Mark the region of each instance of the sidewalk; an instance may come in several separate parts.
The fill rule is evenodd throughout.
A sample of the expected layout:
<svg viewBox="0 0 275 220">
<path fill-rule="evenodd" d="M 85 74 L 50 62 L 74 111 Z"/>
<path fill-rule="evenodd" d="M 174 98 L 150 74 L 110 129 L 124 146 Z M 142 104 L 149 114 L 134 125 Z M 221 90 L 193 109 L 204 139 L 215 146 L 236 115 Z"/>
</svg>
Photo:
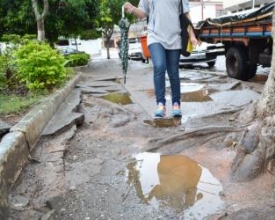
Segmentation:
<svg viewBox="0 0 275 220">
<path fill-rule="evenodd" d="M 22 169 L 24 164 L 28 162 L 28 157 L 46 126 L 50 120 L 55 114 L 60 106 L 75 87 L 78 81 L 81 80 L 81 76 L 85 74 L 85 82 L 93 84 L 100 83 L 101 80 L 112 80 L 121 84 L 128 92 L 133 102 L 138 104 L 147 114 L 149 120 L 151 120 L 156 107 L 153 85 L 152 63 L 146 64 L 135 61 L 129 61 L 128 70 L 126 78 L 126 84 L 123 84 L 123 77 L 121 63 L 119 59 L 115 58 L 116 52 L 114 49 L 111 54 L 111 58 L 109 61 L 102 53 L 99 57 L 94 57 L 87 68 L 79 68 L 80 74 L 74 79 L 68 83 L 66 87 L 45 100 L 25 117 L 23 120 L 12 128 L 10 133 L 6 135 L 0 143 L 0 219 L 5 219 L 7 207 L 7 193 L 14 184 Z M 224 111 L 230 111 L 230 107 L 242 106 L 256 98 L 259 94 L 248 89 L 241 91 L 230 91 L 232 87 L 236 85 L 236 80 L 222 80 L 224 77 L 212 75 L 209 73 L 201 73 L 195 69 L 193 70 L 181 70 L 181 76 L 183 79 L 186 94 L 195 88 L 202 88 L 208 91 L 207 89 L 214 91 L 211 97 L 206 94 L 210 101 L 189 100 L 182 103 L 183 118 L 182 119 L 185 128 L 196 126 L 194 119 L 209 115 Z M 167 100 L 167 115 L 171 115 L 171 102 L 168 87 Z M 211 121 L 213 125 L 220 123 L 226 124 L 229 120 L 225 117 L 218 121 Z M 202 124 L 203 120 L 199 122 Z M 188 123 L 184 122 L 191 121 Z"/>
<path fill-rule="evenodd" d="M 69 82 L 67 84 L 63 89 L 59 90 L 54 94 L 44 100 L 30 112 L 16 125 L 10 128 L 10 132 L 3 137 L 0 143 L 0 219 L 6 219 L 7 217 L 8 203 L 7 198 L 9 190 L 13 187 L 23 168 L 28 162 L 32 151 L 42 134 L 52 133 L 50 126 L 46 126 L 54 123 L 49 123 L 56 113 L 63 115 L 68 113 L 65 107 L 65 112 L 58 113 L 58 110 L 75 87 L 77 83 L 81 80 L 83 73 L 87 68 L 89 73 L 95 64 L 95 67 L 98 62 L 106 62 L 106 65 L 111 65 L 106 69 L 113 70 L 103 74 L 94 74 L 92 77 L 92 81 L 112 78 L 120 79 L 122 85 L 123 81 L 122 69 L 118 57 L 117 50 L 112 50 L 110 54 L 112 59 L 108 60 L 104 58 L 106 57 L 105 51 L 99 55 L 94 57 L 90 64 L 92 67 L 77 68 L 79 72 L 77 76 Z M 154 99 L 149 93 L 149 102 L 144 95 L 144 91 L 152 90 L 152 81 L 148 69 L 152 66 L 140 66 L 135 61 L 129 61 L 129 66 L 126 84 L 124 86 L 133 95 L 132 99 L 136 102 L 144 101 L 142 106 L 151 110 L 150 104 L 154 103 L 150 98 Z M 62 116 L 57 116 L 56 122 L 58 122 L 57 131 L 61 129 L 62 120 L 58 120 Z M 131 73 L 138 71 L 141 70 L 140 76 L 135 73 L 134 77 Z M 72 117 L 79 117 L 83 121 L 82 114 L 77 114 Z M 69 124 L 67 116 L 65 118 L 65 123 Z M 73 121 L 75 119 L 70 117 L 69 121 Z M 69 106 L 70 110 L 74 108 L 73 106 Z M 134 62 L 133 66 L 130 62 Z M 77 105 L 77 103 L 73 103 L 73 105 Z"/>
</svg>

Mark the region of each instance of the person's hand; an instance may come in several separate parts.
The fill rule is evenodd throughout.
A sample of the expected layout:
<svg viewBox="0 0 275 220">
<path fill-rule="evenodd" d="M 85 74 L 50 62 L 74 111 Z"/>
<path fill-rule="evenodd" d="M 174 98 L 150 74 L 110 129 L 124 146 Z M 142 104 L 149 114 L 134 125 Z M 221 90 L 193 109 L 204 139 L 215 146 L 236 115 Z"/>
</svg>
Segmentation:
<svg viewBox="0 0 275 220">
<path fill-rule="evenodd" d="M 131 3 L 127 2 L 124 4 L 124 10 L 125 8 L 126 12 L 131 14 L 135 7 L 131 4 Z"/>
<path fill-rule="evenodd" d="M 194 48 L 197 46 L 198 42 L 195 36 L 191 35 L 190 38 L 190 40 Z"/>
</svg>

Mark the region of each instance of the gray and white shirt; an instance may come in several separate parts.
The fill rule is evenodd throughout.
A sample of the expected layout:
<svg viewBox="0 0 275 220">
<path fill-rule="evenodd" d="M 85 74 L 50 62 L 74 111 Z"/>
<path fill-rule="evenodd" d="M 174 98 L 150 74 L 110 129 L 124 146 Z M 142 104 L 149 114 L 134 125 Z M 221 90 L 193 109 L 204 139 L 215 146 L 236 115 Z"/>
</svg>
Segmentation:
<svg viewBox="0 0 275 220">
<path fill-rule="evenodd" d="M 181 38 L 180 33 L 181 33 L 179 17 L 180 11 L 180 4 L 181 0 L 140 0 L 138 7 L 140 9 L 149 17 L 148 30 L 148 36 L 147 34 L 148 41 L 148 45 L 155 43 L 161 43 L 165 49 L 181 49 Z M 183 6 L 183 12 L 186 13 L 190 11 L 189 4 L 188 0 L 182 0 Z"/>
</svg>

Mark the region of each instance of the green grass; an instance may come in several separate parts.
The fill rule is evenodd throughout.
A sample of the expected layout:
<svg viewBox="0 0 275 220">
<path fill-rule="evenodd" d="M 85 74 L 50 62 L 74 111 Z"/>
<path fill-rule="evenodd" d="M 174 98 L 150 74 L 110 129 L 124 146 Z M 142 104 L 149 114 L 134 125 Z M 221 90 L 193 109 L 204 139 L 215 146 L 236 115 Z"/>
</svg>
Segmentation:
<svg viewBox="0 0 275 220">
<path fill-rule="evenodd" d="M 32 92 L 25 96 L 21 95 L 16 95 L 17 93 L 20 94 L 20 91 L 16 91 L 16 89 L 14 94 L 7 95 L 4 91 L 5 85 L 2 81 L 2 85 L 1 83 L 1 77 L 0 80 L 0 118 L 1 116 L 14 115 L 21 115 L 31 108 L 41 100 L 58 89 L 58 88 L 56 88 L 51 91 L 37 91 L 34 93 Z M 72 79 L 75 75 L 73 68 L 67 68 L 67 76 L 65 81 L 64 82 L 59 88 L 64 86 L 68 81 Z"/>
<path fill-rule="evenodd" d="M 21 114 L 28 109 L 38 102 L 42 97 L 42 95 L 29 95 L 22 97 L 14 95 L 8 95 L 0 94 L 0 116 L 3 116 L 13 114 Z"/>
<path fill-rule="evenodd" d="M 51 91 L 47 91 L 43 90 L 30 93 L 29 94 L 25 96 L 21 95 L 15 95 L 20 93 L 22 94 L 26 92 L 24 91 L 20 91 L 21 88 L 19 86 L 19 90 L 14 91 L 14 94 L 6 94 L 4 89 L 6 86 L 3 79 L 1 82 L 1 73 L 0 76 L 0 117 L 6 116 L 9 115 L 21 115 L 26 113 L 26 111 L 30 109 L 41 100 L 45 98 L 47 96 L 54 92 L 61 87 L 62 87 L 70 80 L 75 76 L 75 71 L 71 68 L 67 68 L 67 76 L 65 81 L 64 82 L 59 88 L 55 88 Z M 13 91 L 9 91 L 9 93 L 12 93 Z"/>
</svg>

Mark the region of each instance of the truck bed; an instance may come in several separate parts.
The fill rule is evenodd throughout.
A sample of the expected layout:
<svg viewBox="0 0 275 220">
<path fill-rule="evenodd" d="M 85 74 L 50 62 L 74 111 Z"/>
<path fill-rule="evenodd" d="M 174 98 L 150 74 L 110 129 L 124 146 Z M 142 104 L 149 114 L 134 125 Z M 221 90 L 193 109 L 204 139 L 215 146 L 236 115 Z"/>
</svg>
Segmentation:
<svg viewBox="0 0 275 220">
<path fill-rule="evenodd" d="M 260 8 L 248 12 L 244 12 L 241 14 L 236 14 L 213 19 L 207 19 L 198 23 L 195 29 L 196 35 L 200 41 L 215 44 L 220 43 L 224 46 L 225 62 L 228 76 L 240 80 L 249 80 L 255 76 L 258 66 L 267 67 L 271 66 L 273 51 L 272 20 L 275 2 L 275 1 Z"/>
<path fill-rule="evenodd" d="M 256 10 L 236 15 L 231 15 L 218 18 L 214 19 L 207 19 L 198 23 L 195 30 L 200 40 L 210 43 L 216 43 L 226 41 L 235 41 L 239 38 L 248 38 L 246 39 L 255 38 L 271 38 L 272 36 L 271 29 L 272 31 L 272 18 L 274 7 L 275 2 L 272 2 Z"/>
<path fill-rule="evenodd" d="M 216 43 L 226 41 L 236 41 L 238 37 L 239 38 L 250 38 L 248 39 L 255 38 L 270 38 L 272 35 L 272 24 L 271 20 L 267 20 L 269 21 L 263 21 L 253 22 L 241 24 L 237 24 L 233 26 L 224 26 L 220 27 L 214 26 L 210 26 L 202 27 L 199 32 L 199 36 L 200 40 L 210 43 Z"/>
</svg>

